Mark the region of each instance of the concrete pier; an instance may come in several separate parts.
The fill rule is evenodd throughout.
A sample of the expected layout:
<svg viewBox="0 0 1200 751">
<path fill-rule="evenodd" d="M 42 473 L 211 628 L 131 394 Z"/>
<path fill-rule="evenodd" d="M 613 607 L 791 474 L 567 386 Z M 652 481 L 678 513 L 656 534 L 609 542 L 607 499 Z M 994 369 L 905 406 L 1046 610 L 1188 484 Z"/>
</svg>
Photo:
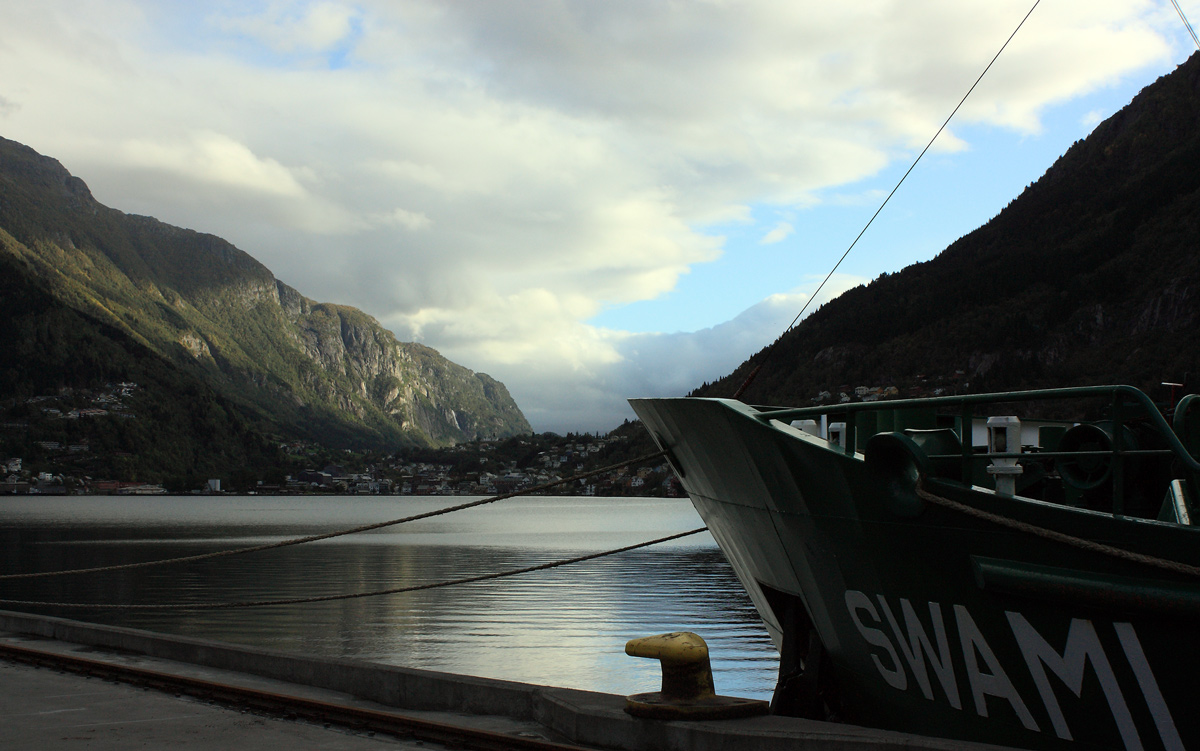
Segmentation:
<svg viewBox="0 0 1200 751">
<path fill-rule="evenodd" d="M 620 751 L 834 751 L 947 751 L 957 749 L 998 751 L 999 747 L 944 740 L 838 724 L 772 716 L 720 721 L 658 721 L 634 718 L 624 712 L 625 697 L 391 666 L 346 659 L 308 657 L 215 642 L 0 610 L 0 645 L 79 657 L 222 685 L 237 686 L 325 703 L 388 712 L 422 721 L 478 730 L 502 736 Z M 252 743 L 255 748 L 380 748 L 384 745 L 429 748 L 431 744 L 246 713 L 181 696 L 8 662 L 0 655 L 0 722 L 4 747 L 50 749 L 154 747 L 161 748 L 225 749 Z"/>
<path fill-rule="evenodd" d="M 120 751 L 133 748 L 186 748 L 206 750 L 247 748 L 265 751 L 289 751 L 311 748 L 351 751 L 377 751 L 398 746 L 415 750 L 420 746 L 390 738 L 268 717 L 131 686 L 20 664 L 0 662 L 0 747 L 7 749 L 41 749 L 59 751 L 79 749 Z"/>
</svg>

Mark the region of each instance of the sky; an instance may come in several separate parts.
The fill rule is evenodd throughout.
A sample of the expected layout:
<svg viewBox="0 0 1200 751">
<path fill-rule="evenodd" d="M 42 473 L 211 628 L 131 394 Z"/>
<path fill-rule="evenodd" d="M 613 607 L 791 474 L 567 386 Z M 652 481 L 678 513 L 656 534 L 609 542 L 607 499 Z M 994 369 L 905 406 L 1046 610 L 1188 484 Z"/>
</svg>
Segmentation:
<svg viewBox="0 0 1200 751">
<path fill-rule="evenodd" d="M 503 380 L 536 431 L 607 431 L 632 415 L 626 397 L 681 395 L 724 374 L 781 335 L 1031 6 L 1032 0 L 703 1 L 623 0 L 456 2 L 449 0 L 281 0 L 195 3 L 183 0 L 41 0 L 0 3 L 0 134 L 60 160 L 105 205 L 226 238 L 311 299 L 360 307 L 404 340 L 429 344 L 457 363 Z M 1075 141 L 1196 50 L 1170 1 L 1044 0 L 809 309 L 859 284 L 928 258 L 999 212 Z M 1189 19 L 1200 21 L 1200 0 L 1179 1 Z"/>
</svg>

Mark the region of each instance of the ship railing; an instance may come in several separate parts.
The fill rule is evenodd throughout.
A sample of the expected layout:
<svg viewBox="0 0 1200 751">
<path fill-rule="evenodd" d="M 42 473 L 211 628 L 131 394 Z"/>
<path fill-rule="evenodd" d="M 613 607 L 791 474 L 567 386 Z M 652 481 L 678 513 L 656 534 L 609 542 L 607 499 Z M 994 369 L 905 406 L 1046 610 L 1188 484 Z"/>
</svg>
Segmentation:
<svg viewBox="0 0 1200 751">
<path fill-rule="evenodd" d="M 878 432 L 890 432 L 867 426 L 870 420 L 855 418 L 887 412 L 903 416 L 919 410 L 957 417 L 960 454 L 930 454 L 929 459 L 961 460 L 962 478 L 971 478 L 974 464 L 995 459 L 1089 459 L 1107 459 L 1111 460 L 1112 511 L 1118 515 L 1124 513 L 1127 464 L 1130 460 L 1151 456 L 1171 456 L 1176 460 L 1190 488 L 1200 488 L 1200 463 L 1179 436 L 1189 436 L 1189 412 L 1200 405 L 1200 395 L 1186 395 L 1176 407 L 1172 427 L 1151 399 L 1139 389 L 1124 385 L 1108 385 L 889 400 L 787 408 L 755 405 L 756 416 L 763 421 L 823 420 L 827 424 L 840 421 L 845 423 L 844 452 L 850 456 L 864 447 L 868 438 Z M 1111 450 L 1039 451 L 1035 454 L 1016 452 L 975 452 L 972 434 L 975 417 L 996 411 L 980 409 L 989 405 L 1103 398 L 1109 408 L 1107 418 L 1111 426 Z M 1125 433 L 1133 420 L 1153 430 L 1167 448 L 1127 449 Z M 892 430 L 902 429 L 908 425 L 895 425 Z"/>
</svg>

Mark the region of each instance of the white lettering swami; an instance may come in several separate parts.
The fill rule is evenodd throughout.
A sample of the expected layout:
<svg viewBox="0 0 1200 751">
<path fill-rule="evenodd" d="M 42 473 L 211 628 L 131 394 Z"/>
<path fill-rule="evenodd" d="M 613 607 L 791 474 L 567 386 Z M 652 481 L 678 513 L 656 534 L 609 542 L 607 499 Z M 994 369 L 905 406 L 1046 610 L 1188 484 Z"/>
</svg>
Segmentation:
<svg viewBox="0 0 1200 751">
<path fill-rule="evenodd" d="M 930 601 L 928 628 L 909 599 L 899 598 L 899 614 L 882 594 L 874 600 L 862 591 L 846 590 L 845 603 L 851 619 L 862 638 L 876 649 L 868 655 L 886 684 L 902 692 L 909 689 L 909 672 L 925 699 L 936 700 L 929 670 L 935 675 L 950 705 L 957 710 L 963 707 L 957 682 L 954 657 L 941 605 Z M 1126 751 L 1142 751 L 1143 745 L 1128 702 L 1093 621 L 1079 618 L 1071 619 L 1062 649 L 1055 648 L 1020 612 L 1005 611 L 1010 630 L 1056 735 L 1063 740 L 1074 740 L 1050 675 L 1054 675 L 1076 698 L 1084 699 L 1084 684 L 1089 664 L 1096 676 Z M 988 697 L 1007 701 L 1024 727 L 1037 733 L 1042 730 L 969 611 L 963 605 L 952 605 L 962 659 L 977 715 L 989 718 Z M 1117 622 L 1112 625 L 1166 751 L 1185 751 L 1183 742 L 1132 623 Z"/>
<path fill-rule="evenodd" d="M 955 604 L 954 608 L 964 659 L 977 713 L 984 718 L 988 716 L 986 696 L 993 696 L 1007 700 L 1012 706 L 1023 725 L 1030 730 L 1039 731 L 1037 724 L 973 619 L 965 607 Z M 982 657 L 990 672 L 983 672 L 978 665 L 977 654 Z"/>
<path fill-rule="evenodd" d="M 869 643 L 886 650 L 894 668 L 890 670 L 884 666 L 877 655 L 872 653 L 871 658 L 884 680 L 891 686 L 899 690 L 907 690 L 907 677 L 893 645 L 882 630 L 865 626 L 859 615 L 859 610 L 865 610 L 875 622 L 880 622 L 879 615 L 867 595 L 859 591 L 847 590 L 845 594 L 845 601 L 851 618 L 863 638 Z"/>
<path fill-rule="evenodd" d="M 1134 672 L 1150 710 L 1166 751 L 1184 751 L 1184 746 L 1175 724 L 1157 683 L 1132 624 L 1123 622 L 1113 624 L 1128 660 Z"/>
<path fill-rule="evenodd" d="M 899 647 L 925 697 L 930 700 L 934 698 L 926 668 L 926 657 L 953 708 L 962 709 L 948 641 L 939 603 L 929 602 L 929 608 L 937 649 L 936 654 L 930 639 L 909 600 L 901 597 L 900 604 L 907 633 L 907 640 L 902 633 L 890 607 L 883 596 L 879 595 L 877 599 Z"/>
<path fill-rule="evenodd" d="M 1077 697 L 1081 697 L 1086 664 L 1090 659 L 1126 748 L 1130 751 L 1139 751 L 1143 748 L 1131 715 L 1115 675 L 1091 621 L 1077 618 L 1071 621 L 1065 646 L 1061 655 L 1039 634 L 1021 613 L 1006 612 L 1007 618 L 1057 734 L 1061 738 L 1071 740 L 1072 736 L 1044 669 L 1049 668 Z"/>
</svg>

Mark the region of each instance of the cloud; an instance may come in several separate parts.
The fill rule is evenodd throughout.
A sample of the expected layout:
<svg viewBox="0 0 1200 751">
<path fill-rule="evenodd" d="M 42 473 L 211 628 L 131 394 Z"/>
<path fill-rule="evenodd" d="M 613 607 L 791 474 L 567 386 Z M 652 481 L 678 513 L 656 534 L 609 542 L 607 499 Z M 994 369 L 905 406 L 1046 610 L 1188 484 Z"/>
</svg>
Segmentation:
<svg viewBox="0 0 1200 751">
<path fill-rule="evenodd" d="M 274 159 L 258 157 L 245 145 L 225 135 L 209 132 L 199 132 L 181 140 L 157 141 L 146 139 L 129 139 L 117 145 L 116 159 L 129 168 L 166 172 L 185 180 L 215 184 L 227 189 L 298 198 L 304 197 L 306 192 L 293 172 Z"/>
<path fill-rule="evenodd" d="M 925 142 L 1026 9 L 1014 0 L 960 6 L 935 0 L 887 0 L 867 5 L 754 1 L 736 3 L 557 2 L 445 3 L 440 0 L 222 3 L 201 6 L 145 0 L 45 0 L 0 5 L 0 108 L 6 135 L 59 159 L 109 205 L 227 237 L 310 297 L 355 305 L 467 365 L 505 379 L 538 426 L 538 414 L 561 427 L 572 404 L 620 406 L 617 396 L 645 381 L 685 390 L 733 362 L 719 347 L 745 355 L 778 334 L 747 319 L 704 335 L 642 335 L 598 329 L 584 323 L 603 308 L 652 299 L 674 292 L 692 269 L 737 251 L 707 228 L 751 221 L 759 206 L 780 212 L 857 200 L 866 190 L 853 184 L 907 158 Z M 1098 0 L 1084 8 L 1040 7 L 955 121 L 1037 133 L 1044 109 L 1169 58 L 1175 21 L 1150 4 Z M 759 235 L 765 244 L 782 240 L 792 229 L 783 222 Z M 937 148 L 948 152 L 968 145 L 952 132 Z"/>
<path fill-rule="evenodd" d="M 628 398 L 651 396 L 684 396 L 702 383 L 726 376 L 745 359 L 779 337 L 809 300 L 807 292 L 796 290 L 769 296 L 723 324 L 692 332 L 632 334 L 605 330 L 581 329 L 576 334 L 587 337 L 600 356 L 571 368 L 541 367 L 531 371 L 518 362 L 490 364 L 494 375 L 499 374 L 526 410 L 528 418 L 543 430 L 605 432 L 633 415 L 626 402 Z M 868 281 L 851 275 L 835 274 L 808 312 L 845 291 Z M 543 360 L 548 363 L 562 362 L 553 357 Z"/>
<path fill-rule="evenodd" d="M 432 221 L 425 213 L 410 211 L 402 208 L 398 208 L 388 214 L 379 215 L 379 221 L 384 224 L 389 224 L 404 228 L 411 231 L 415 231 L 428 228 L 432 225 Z"/>
<path fill-rule="evenodd" d="M 870 189 L 860 193 L 850 194 L 833 193 L 826 197 L 825 203 L 828 205 L 839 206 L 878 206 L 887 195 L 887 191 L 876 189 Z"/>
<path fill-rule="evenodd" d="M 331 2 L 291 3 L 274 1 L 256 13 L 226 14 L 216 13 L 211 18 L 211 22 L 219 29 L 253 38 L 280 52 L 322 51 L 338 45 L 353 33 L 359 14 L 357 10 L 344 4 Z"/>
<path fill-rule="evenodd" d="M 793 226 L 787 222 L 780 222 L 760 240 L 760 244 L 774 244 L 780 242 L 790 236 L 794 230 Z"/>
<path fill-rule="evenodd" d="M 1097 110 L 1091 110 L 1082 117 L 1081 124 L 1086 128 L 1090 130 L 1104 120 L 1104 113 Z"/>
</svg>

